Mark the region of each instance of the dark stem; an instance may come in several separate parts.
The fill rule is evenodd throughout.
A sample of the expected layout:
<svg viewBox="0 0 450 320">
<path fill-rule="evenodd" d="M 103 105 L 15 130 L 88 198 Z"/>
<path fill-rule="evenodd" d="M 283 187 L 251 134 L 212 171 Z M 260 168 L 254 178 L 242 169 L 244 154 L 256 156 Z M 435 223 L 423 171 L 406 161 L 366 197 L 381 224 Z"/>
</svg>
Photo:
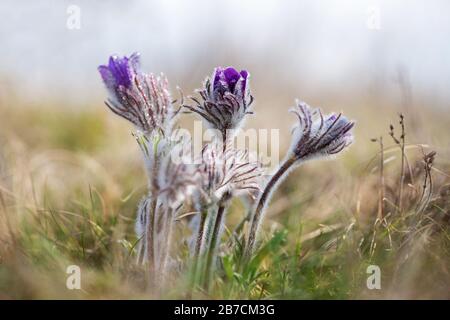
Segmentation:
<svg viewBox="0 0 450 320">
<path fill-rule="evenodd" d="M 223 155 L 225 154 L 227 141 L 227 131 L 226 129 L 222 131 L 222 143 L 223 143 L 222 147 Z"/>
<path fill-rule="evenodd" d="M 220 238 L 220 232 L 223 219 L 225 211 L 225 202 L 221 201 L 218 209 L 216 217 L 210 244 L 207 258 L 205 275 L 206 275 L 205 279 L 208 283 L 211 275 L 212 267 L 213 263 L 215 259 L 217 243 Z"/>
<path fill-rule="evenodd" d="M 202 212 L 201 214 L 201 218 L 199 226 L 199 228 L 196 241 L 195 251 L 194 256 L 196 260 L 197 260 L 200 254 L 203 238 L 204 233 L 204 229 L 207 215 L 206 212 Z"/>
<path fill-rule="evenodd" d="M 256 243 L 258 232 L 264 216 L 263 214 L 266 203 L 269 199 L 272 192 L 277 183 L 280 179 L 295 162 L 297 158 L 291 157 L 286 160 L 279 168 L 278 170 L 272 177 L 266 186 L 262 194 L 259 199 L 257 206 L 254 213 L 250 228 L 247 244 L 245 250 L 245 257 L 249 259 L 253 251 Z"/>
<path fill-rule="evenodd" d="M 399 213 L 403 213 L 403 185 L 405 182 L 405 156 L 406 158 L 405 151 L 405 140 L 402 140 L 401 150 L 402 156 L 401 166 L 400 177 L 400 186 L 398 194 L 398 210 L 401 212 Z"/>
<path fill-rule="evenodd" d="M 378 217 L 380 220 L 384 218 L 384 203 L 385 191 L 384 170 L 384 149 L 383 140 L 381 136 L 379 140 L 380 146 L 380 178 L 379 176 L 380 181 L 379 182 L 380 184 L 379 189 L 380 187 L 379 194 L 379 206 Z"/>
<path fill-rule="evenodd" d="M 202 211 L 200 221 L 199 228 L 197 236 L 196 241 L 194 252 L 194 256 L 193 277 L 193 286 L 195 283 L 197 278 L 198 268 L 198 267 L 200 263 L 200 254 L 203 242 L 205 226 L 206 224 L 207 211 Z"/>
<path fill-rule="evenodd" d="M 218 209 L 216 217 L 214 223 L 213 231 L 211 237 L 211 241 L 209 245 L 206 264 L 205 277 L 206 287 L 211 278 L 212 266 L 215 260 L 216 250 L 217 244 L 220 239 L 220 232 L 226 205 L 229 199 L 229 195 L 224 195 L 218 204 Z M 223 171 L 225 177 L 226 165 L 226 161 L 225 156 L 227 145 L 227 130 L 225 129 L 221 131 L 222 139 L 222 149 Z"/>
<path fill-rule="evenodd" d="M 401 140 L 401 147 L 400 145 L 401 151 L 401 171 L 400 178 L 399 197 L 398 208 L 401 214 L 403 213 L 403 188 L 405 177 L 405 156 L 406 158 L 405 151 L 405 136 L 403 120 L 401 122 L 402 131 Z"/>
</svg>

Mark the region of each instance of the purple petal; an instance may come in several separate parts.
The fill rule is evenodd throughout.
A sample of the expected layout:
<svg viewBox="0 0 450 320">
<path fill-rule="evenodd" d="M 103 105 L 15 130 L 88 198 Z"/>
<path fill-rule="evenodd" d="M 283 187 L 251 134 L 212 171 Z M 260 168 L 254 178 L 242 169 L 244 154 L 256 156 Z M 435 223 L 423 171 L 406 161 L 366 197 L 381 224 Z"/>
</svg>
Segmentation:
<svg viewBox="0 0 450 320">
<path fill-rule="evenodd" d="M 129 87 L 131 83 L 131 75 L 129 63 L 129 59 L 126 57 L 120 58 L 116 56 L 111 56 L 109 62 L 109 68 L 114 77 L 116 81 L 116 85 L 120 86 L 121 85 L 127 87 Z"/>
<path fill-rule="evenodd" d="M 136 71 L 140 70 L 141 65 L 140 62 L 140 54 L 137 52 L 136 52 L 132 54 L 129 59 L 130 61 L 130 65 L 134 71 Z"/>
<path fill-rule="evenodd" d="M 337 116 L 335 115 L 337 114 L 331 114 L 326 121 L 331 122 L 335 120 Z"/>
<path fill-rule="evenodd" d="M 125 56 L 123 57 L 119 57 L 115 55 L 111 56 L 109 60 L 108 65 L 103 65 L 98 68 L 103 80 L 108 88 L 116 88 L 120 86 L 123 86 L 127 88 L 131 85 L 134 77 L 138 72 L 140 68 L 140 58 L 138 53 L 133 53 L 129 58 Z"/>
<path fill-rule="evenodd" d="M 247 82 L 250 75 L 246 70 L 242 70 L 239 72 L 233 67 L 222 68 L 222 67 L 215 68 L 212 78 L 212 92 L 216 99 L 222 97 L 227 93 L 229 93 L 240 96 L 238 97 L 244 100 L 247 95 L 246 92 L 248 90 Z"/>
<path fill-rule="evenodd" d="M 220 80 L 221 76 L 223 73 L 223 69 L 222 67 L 219 67 L 215 68 L 213 76 L 213 88 L 216 88 Z"/>
<path fill-rule="evenodd" d="M 248 71 L 244 70 L 241 70 L 240 74 L 241 76 L 244 80 L 245 81 L 242 81 L 242 92 L 245 96 L 245 92 L 247 85 L 247 80 L 249 76 L 249 75 Z"/>
<path fill-rule="evenodd" d="M 108 67 L 109 66 L 104 65 L 100 65 L 98 68 L 98 70 L 101 76 L 103 81 L 105 84 L 107 88 L 111 89 L 115 87 L 115 80 L 111 72 Z"/>
<path fill-rule="evenodd" d="M 231 92 L 234 92 L 235 86 L 238 80 L 240 79 L 241 75 L 237 70 L 232 67 L 229 67 L 225 69 L 223 73 L 224 73 L 225 79 Z"/>
</svg>

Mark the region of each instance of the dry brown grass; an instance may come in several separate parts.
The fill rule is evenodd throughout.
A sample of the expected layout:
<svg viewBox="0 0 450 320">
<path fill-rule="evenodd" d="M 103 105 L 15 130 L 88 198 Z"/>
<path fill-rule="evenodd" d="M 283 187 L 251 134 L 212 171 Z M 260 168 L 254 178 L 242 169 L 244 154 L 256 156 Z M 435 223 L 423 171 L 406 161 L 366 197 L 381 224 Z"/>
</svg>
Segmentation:
<svg viewBox="0 0 450 320">
<path fill-rule="evenodd" d="M 450 173 L 450 136 L 446 133 L 450 118 L 443 111 L 371 106 L 345 106 L 345 113 L 357 120 L 355 145 L 337 161 L 310 163 L 294 172 L 281 186 L 268 210 L 266 238 L 270 238 L 275 230 L 287 230 L 286 240 L 263 259 L 259 268 L 262 274 L 250 282 L 236 282 L 222 274 L 215 285 L 214 297 L 225 298 L 449 298 L 450 277 L 449 273 Z M 143 286 L 141 270 L 134 266 L 133 245 L 136 240 L 133 231 L 135 208 L 145 189 L 141 159 L 127 124 L 111 115 L 100 105 L 79 110 L 64 109 L 53 103 L 29 107 L 19 100 L 12 100 L 1 104 L 0 140 L 0 298 L 144 298 L 156 297 Z M 257 104 L 257 116 L 248 122 L 247 126 L 281 128 L 282 148 L 287 148 L 289 133 L 287 107 L 273 116 L 272 101 Z M 406 153 L 413 175 L 406 167 L 402 195 L 402 211 L 398 211 L 401 153 L 388 134 L 389 123 L 393 123 L 397 130 L 398 111 L 406 115 Z M 424 209 L 418 210 L 425 174 L 423 155 L 437 151 L 431 171 L 433 185 L 428 203 Z M 82 266 L 82 291 L 67 291 L 65 269 L 70 263 Z M 365 288 L 366 268 L 370 264 L 379 264 L 382 271 L 382 290 L 369 291 Z M 379 144 L 369 141 L 382 135 L 384 140 L 384 182 L 383 221 L 376 220 L 380 209 L 380 163 Z M 242 206 L 236 202 L 229 217 L 229 225 L 237 224 L 243 214 Z M 184 284 L 182 275 L 170 291 L 166 297 L 183 297 Z M 233 252 L 224 258 L 232 260 Z"/>
</svg>

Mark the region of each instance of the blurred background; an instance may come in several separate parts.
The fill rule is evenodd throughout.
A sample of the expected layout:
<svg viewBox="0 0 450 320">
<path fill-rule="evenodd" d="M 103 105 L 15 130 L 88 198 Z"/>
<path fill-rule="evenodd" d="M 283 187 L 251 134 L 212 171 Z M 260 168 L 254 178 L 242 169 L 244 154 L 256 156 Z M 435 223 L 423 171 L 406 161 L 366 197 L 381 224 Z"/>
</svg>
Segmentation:
<svg viewBox="0 0 450 320">
<path fill-rule="evenodd" d="M 105 63 L 111 54 L 128 55 L 136 51 L 141 52 L 144 69 L 156 73 L 165 72 L 174 90 L 178 85 L 187 95 L 200 86 L 205 76 L 210 74 L 215 66 L 233 66 L 251 71 L 253 94 L 264 127 L 287 128 L 288 115 L 284 111 L 298 98 L 326 110 L 345 111 L 358 120 L 360 112 L 363 116 L 376 111 L 382 106 L 392 111 L 395 107 L 443 110 L 449 109 L 450 58 L 450 20 L 447 13 L 450 6 L 446 1 L 324 1 L 286 1 L 264 0 L 228 1 L 100 1 L 5 1 L 0 4 L 2 16 L 0 23 L 0 98 L 4 105 L 13 97 L 18 97 L 26 105 L 39 105 L 45 100 L 56 100 L 61 108 L 102 108 L 105 92 L 96 69 L 98 65 Z M 250 122 L 250 126 L 260 127 L 259 122 Z M 278 117 L 270 117 L 272 110 L 276 110 Z M 265 121 L 263 111 L 271 122 Z"/>
<path fill-rule="evenodd" d="M 232 66 L 250 71 L 255 114 L 247 123 L 247 127 L 280 129 L 281 157 L 289 144 L 290 127 L 295 120 L 287 111 L 297 98 L 327 111 L 341 111 L 356 122 L 354 146 L 337 161 L 310 165 L 292 175 L 274 198 L 268 224 L 269 228 L 290 227 L 292 243 L 300 221 L 311 232 L 324 223 L 354 224 L 354 217 L 369 220 L 377 215 L 379 144 L 370 141 L 383 135 L 387 150 L 386 161 L 387 207 L 395 202 L 399 163 L 398 150 L 388 133 L 391 122 L 399 135 L 398 113 L 405 114 L 407 149 L 419 177 L 422 172 L 422 155 L 431 150 L 437 151 L 434 192 L 442 194 L 439 199 L 448 199 L 450 156 L 448 128 L 450 124 L 450 2 L 443 0 L 389 0 L 297 1 L 249 0 L 209 1 L 205 0 L 117 1 L 60 0 L 24 1 L 2 0 L 0 6 L 0 206 L 5 215 L 0 215 L 0 238 L 5 244 L 0 252 L 0 297 L 31 298 L 73 295 L 59 282 L 33 265 L 42 263 L 44 270 L 59 270 L 64 277 L 65 264 L 75 261 L 90 266 L 92 280 L 86 297 L 118 297 L 137 294 L 132 284 L 125 290 L 119 278 L 111 278 L 104 270 L 114 271 L 126 260 L 134 238 L 133 227 L 135 208 L 145 189 L 141 159 L 133 138 L 130 125 L 107 110 L 104 104 L 106 93 L 97 70 L 98 65 L 105 64 L 111 54 L 126 55 L 139 51 L 144 71 L 167 74 L 175 99 L 178 86 L 189 96 L 217 66 Z M 434 254 L 440 260 L 431 268 L 439 271 L 440 286 L 435 287 L 435 278 L 427 279 L 421 271 L 430 262 L 410 264 L 414 268 L 382 297 L 448 297 L 448 252 L 438 246 Z M 310 278 L 312 290 L 302 287 L 287 297 L 370 297 L 374 295 L 347 280 L 335 283 L 335 276 Z M 95 223 L 90 237 L 79 239 L 83 225 L 69 219 L 68 212 L 90 217 Z M 413 181 L 412 174 L 406 181 L 412 208 L 420 195 L 421 177 Z M 10 256 L 17 244 L 31 260 Z M 329 252 L 320 241 L 311 246 L 311 252 Z M 361 266 L 333 260 L 335 265 L 346 265 L 353 272 Z M 35 277 L 45 277 L 48 288 L 34 282 Z M 194 117 L 187 116 L 181 123 L 190 128 Z M 316 265 L 308 259 L 305 271 L 316 270 Z M 237 222 L 241 209 L 230 215 L 231 223 Z M 408 260 L 400 254 L 387 262 Z M 450 205 L 445 202 L 438 207 L 448 213 Z M 62 215 L 55 225 L 55 213 Z M 425 281 L 416 286 L 417 278 Z M 349 259 L 356 262 L 360 256 Z"/>
<path fill-rule="evenodd" d="M 21 96 L 34 101 L 49 93 L 60 95 L 70 103 L 85 102 L 104 94 L 95 67 L 105 62 L 110 54 L 130 54 L 135 51 L 141 52 L 144 66 L 149 71 L 166 73 L 174 86 L 179 84 L 188 91 L 197 86 L 216 65 L 232 65 L 250 70 L 253 76 L 253 87 L 259 102 L 271 98 L 275 94 L 287 99 L 285 91 L 292 90 L 304 99 L 317 95 L 334 95 L 344 107 L 349 91 L 382 96 L 398 93 L 398 79 L 404 76 L 417 93 L 432 99 L 429 105 L 444 106 L 449 94 L 447 88 L 450 81 L 450 45 L 448 38 L 450 32 L 449 5 L 446 1 L 348 1 L 277 1 L 273 0 L 215 1 L 198 0 L 188 1 L 69 1 L 45 0 L 40 2 L 3 0 L 0 6 L 2 17 L 0 23 L 1 53 L 0 70 L 3 97 L 9 93 L 7 84 L 13 85 Z M 265 85 L 271 90 L 262 90 Z"/>
</svg>

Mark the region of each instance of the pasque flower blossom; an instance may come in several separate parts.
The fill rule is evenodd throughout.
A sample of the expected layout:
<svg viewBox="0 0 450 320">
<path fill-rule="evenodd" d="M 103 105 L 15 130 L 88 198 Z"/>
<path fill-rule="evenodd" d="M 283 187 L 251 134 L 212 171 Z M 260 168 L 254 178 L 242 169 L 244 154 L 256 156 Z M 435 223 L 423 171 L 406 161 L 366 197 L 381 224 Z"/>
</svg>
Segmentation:
<svg viewBox="0 0 450 320">
<path fill-rule="evenodd" d="M 174 226 L 178 219 L 194 214 L 195 230 L 191 247 L 193 260 L 192 271 L 194 283 L 199 280 L 207 287 L 216 265 L 221 239 L 226 222 L 226 213 L 234 197 L 244 195 L 254 197 L 256 205 L 243 221 L 251 220 L 244 246 L 244 263 L 253 252 L 266 207 L 272 193 L 290 170 L 308 160 L 336 154 L 347 148 L 353 141 L 352 129 L 355 123 L 340 114 L 323 115 L 320 109 L 314 109 L 299 101 L 291 111 L 298 117 L 298 124 L 293 128 L 291 146 L 284 160 L 267 182 L 263 182 L 263 171 L 259 162 L 249 160 L 248 151 L 234 149 L 233 138 L 237 130 L 242 126 L 246 116 L 252 113 L 250 108 L 254 99 L 250 93 L 250 74 L 245 70 L 239 71 L 232 67 L 217 67 L 211 76 L 206 78 L 202 89 L 198 90 L 200 98 L 192 97 L 193 106 L 182 104 L 185 108 L 200 115 L 210 127 L 219 131 L 210 143 L 204 145 L 199 161 L 185 162 L 186 151 L 192 150 L 189 139 L 173 140 L 171 133 L 175 114 L 166 78 L 144 73 L 141 69 L 139 55 L 135 53 L 128 57 L 111 56 L 107 64 L 97 68 L 110 94 L 106 104 L 113 112 L 134 124 L 138 130 L 134 135 L 143 154 L 149 180 L 148 192 L 139 205 L 135 229 L 138 237 L 138 262 L 148 265 L 150 285 L 163 285 L 174 260 L 171 251 L 175 244 Z M 195 211 L 180 215 L 181 210 L 191 207 L 190 203 L 194 205 Z"/>
<path fill-rule="evenodd" d="M 350 130 L 354 127 L 354 122 L 350 121 L 341 114 L 332 114 L 324 116 L 320 109 L 313 109 L 305 103 L 297 101 L 296 107 L 290 110 L 298 117 L 298 125 L 294 128 L 292 142 L 290 151 L 296 159 L 303 160 L 336 154 L 343 150 L 353 142 L 353 136 Z"/>
<path fill-rule="evenodd" d="M 250 75 L 246 70 L 238 71 L 232 67 L 223 68 L 218 66 L 211 77 L 206 78 L 203 89 L 197 90 L 203 100 L 199 102 L 198 98 L 190 97 L 197 104 L 194 106 L 184 106 L 203 117 L 211 127 L 218 130 L 225 136 L 227 130 L 237 129 L 243 124 L 243 120 L 246 115 L 251 113 L 249 109 L 253 101 L 250 91 L 249 81 Z"/>
<path fill-rule="evenodd" d="M 141 131 L 148 133 L 158 130 L 164 134 L 171 130 L 172 123 L 172 119 L 174 115 L 170 94 L 168 88 L 168 80 L 163 76 L 157 77 L 152 74 L 146 74 L 141 71 L 139 54 L 135 53 L 128 57 L 120 57 L 115 55 L 111 56 L 107 65 L 102 65 L 98 67 L 101 76 L 110 94 L 106 104 L 114 113 L 126 119 L 131 122 Z"/>
<path fill-rule="evenodd" d="M 141 203 L 138 209 L 138 217 L 136 225 L 136 232 L 140 239 L 138 258 L 139 263 L 149 263 L 149 269 L 153 272 L 158 266 L 158 261 L 167 261 L 166 256 L 159 253 L 168 246 L 165 241 L 163 247 L 159 241 L 161 233 L 156 228 L 159 219 L 163 214 L 167 217 L 165 220 L 168 227 L 172 227 L 172 220 L 176 213 L 173 209 L 173 205 L 163 207 L 159 205 L 159 185 L 160 165 L 166 149 L 170 145 L 168 137 L 170 136 L 175 113 L 172 104 L 172 100 L 169 92 L 167 79 L 163 76 L 157 77 L 152 74 L 147 74 L 141 71 L 139 54 L 135 53 L 128 57 L 111 56 L 107 65 L 102 65 L 97 68 L 109 93 L 109 97 L 106 103 L 111 111 L 133 123 L 138 130 L 135 136 L 143 153 L 149 180 L 149 194 Z M 178 193 L 172 193 L 170 188 L 165 190 L 164 197 L 175 197 Z M 162 231 L 166 236 L 169 232 Z"/>
<path fill-rule="evenodd" d="M 291 110 L 298 117 L 298 124 L 294 127 L 290 150 L 285 159 L 268 182 L 260 196 L 254 212 L 251 224 L 246 247 L 246 256 L 249 257 L 252 253 L 256 243 L 257 237 L 264 215 L 265 208 L 270 199 L 271 194 L 278 184 L 287 174 L 292 168 L 308 160 L 312 159 L 336 154 L 342 151 L 352 143 L 353 137 L 351 130 L 354 126 L 354 122 L 349 120 L 341 114 L 333 114 L 324 116 L 319 109 L 313 109 L 303 102 L 297 102 L 295 108 Z"/>
<path fill-rule="evenodd" d="M 116 94 L 119 87 L 130 88 L 136 76 L 140 69 L 140 59 L 138 53 L 134 53 L 129 57 L 120 57 L 116 55 L 111 56 L 107 65 L 102 65 L 98 67 L 98 69 L 104 82 L 108 89 L 112 91 L 113 94 Z"/>
</svg>

